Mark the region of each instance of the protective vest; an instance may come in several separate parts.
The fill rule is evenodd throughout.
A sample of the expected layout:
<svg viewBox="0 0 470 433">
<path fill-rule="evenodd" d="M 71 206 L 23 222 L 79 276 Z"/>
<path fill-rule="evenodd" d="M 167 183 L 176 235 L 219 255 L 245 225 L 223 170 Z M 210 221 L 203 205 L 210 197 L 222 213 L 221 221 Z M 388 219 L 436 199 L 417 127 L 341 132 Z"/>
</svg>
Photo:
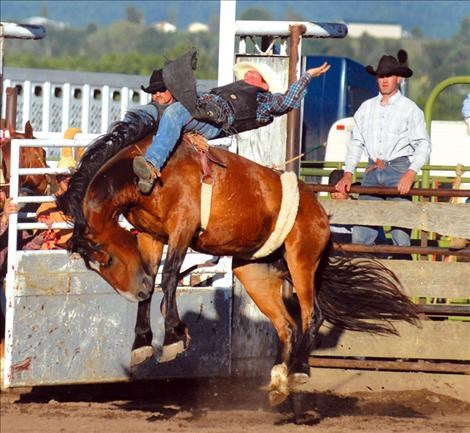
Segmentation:
<svg viewBox="0 0 470 433">
<path fill-rule="evenodd" d="M 221 108 L 219 103 L 211 98 L 205 99 L 204 96 L 198 101 L 198 112 L 197 119 L 221 125 L 223 130 L 229 134 L 238 133 L 258 128 L 272 122 L 273 118 L 264 123 L 260 123 L 256 120 L 257 102 L 257 98 L 258 92 L 265 92 L 261 88 L 251 85 L 242 80 L 220 87 L 212 89 L 209 93 L 221 97 L 227 104 L 234 117 L 234 121 L 230 124 L 227 123 L 227 117 Z"/>
<path fill-rule="evenodd" d="M 233 83 L 212 90 L 212 92 L 222 97 L 232 108 L 234 116 L 234 122 L 230 127 L 238 133 L 244 131 L 258 128 L 272 122 L 273 118 L 268 122 L 264 123 L 260 123 L 256 120 L 257 102 L 257 98 L 258 92 L 264 92 L 264 90 L 258 87 L 248 84 L 244 80 L 240 80 Z"/>
</svg>

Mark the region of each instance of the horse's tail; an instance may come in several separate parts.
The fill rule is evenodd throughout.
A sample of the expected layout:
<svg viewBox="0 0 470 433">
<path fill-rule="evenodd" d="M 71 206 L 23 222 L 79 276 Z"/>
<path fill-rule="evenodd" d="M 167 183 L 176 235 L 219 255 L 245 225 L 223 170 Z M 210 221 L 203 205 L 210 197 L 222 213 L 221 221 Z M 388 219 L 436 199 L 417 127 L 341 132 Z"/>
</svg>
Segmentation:
<svg viewBox="0 0 470 433">
<path fill-rule="evenodd" d="M 418 314 L 416 306 L 402 291 L 402 286 L 395 274 L 378 261 L 374 259 L 324 255 L 317 277 L 316 286 L 316 302 L 325 319 L 332 324 L 342 329 L 380 334 L 399 334 L 392 321 L 401 320 L 418 325 Z"/>
</svg>

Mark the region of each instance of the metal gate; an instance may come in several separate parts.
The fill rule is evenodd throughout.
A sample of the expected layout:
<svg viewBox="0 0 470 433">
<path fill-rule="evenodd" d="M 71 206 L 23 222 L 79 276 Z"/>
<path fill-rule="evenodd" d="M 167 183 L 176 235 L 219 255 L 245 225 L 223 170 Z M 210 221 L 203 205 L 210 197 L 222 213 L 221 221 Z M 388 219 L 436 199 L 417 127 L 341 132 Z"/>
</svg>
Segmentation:
<svg viewBox="0 0 470 433">
<path fill-rule="evenodd" d="M 129 370 L 130 353 L 133 340 L 137 306 L 120 297 L 99 275 L 86 269 L 81 258 L 72 256 L 64 251 L 16 251 L 16 230 L 31 229 L 45 229 L 45 225 L 35 222 L 18 222 L 18 215 L 12 214 L 9 223 L 9 259 L 6 283 L 6 321 L 4 381 L 6 386 L 28 386 L 54 384 L 123 381 L 135 378 L 189 377 L 227 375 L 230 371 L 232 288 L 231 260 L 223 257 L 217 266 L 200 270 L 198 274 L 193 273 L 181 282 L 177 294 L 181 317 L 188 324 L 192 337 L 191 347 L 178 359 L 171 363 L 160 364 L 154 359 L 134 371 Z M 18 167 L 20 146 L 84 146 L 90 139 L 78 136 L 73 140 L 12 140 L 12 167 Z M 153 347 L 160 348 L 163 337 L 163 321 L 159 309 L 162 293 L 158 287 L 152 302 L 152 325 L 154 332 Z M 27 197 L 18 195 L 18 177 L 39 169 L 13 169 L 10 187 L 11 195 L 18 203 L 52 201 L 53 197 Z M 183 268 L 206 261 L 211 257 L 191 252 L 186 257 Z M 34 220 L 35 215 L 20 214 L 20 220 Z M 57 169 L 45 169 L 49 174 L 58 173 Z M 56 223 L 52 228 L 65 228 Z"/>
</svg>

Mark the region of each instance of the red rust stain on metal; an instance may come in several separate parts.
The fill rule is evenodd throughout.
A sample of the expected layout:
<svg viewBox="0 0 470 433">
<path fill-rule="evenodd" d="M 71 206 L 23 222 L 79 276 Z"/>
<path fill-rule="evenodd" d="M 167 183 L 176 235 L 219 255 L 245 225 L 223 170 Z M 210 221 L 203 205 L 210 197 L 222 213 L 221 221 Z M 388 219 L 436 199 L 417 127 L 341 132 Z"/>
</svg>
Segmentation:
<svg viewBox="0 0 470 433">
<path fill-rule="evenodd" d="M 11 370 L 14 372 L 24 371 L 28 370 L 31 364 L 32 359 L 33 358 L 29 357 L 24 360 L 13 365 L 12 364 Z"/>
</svg>

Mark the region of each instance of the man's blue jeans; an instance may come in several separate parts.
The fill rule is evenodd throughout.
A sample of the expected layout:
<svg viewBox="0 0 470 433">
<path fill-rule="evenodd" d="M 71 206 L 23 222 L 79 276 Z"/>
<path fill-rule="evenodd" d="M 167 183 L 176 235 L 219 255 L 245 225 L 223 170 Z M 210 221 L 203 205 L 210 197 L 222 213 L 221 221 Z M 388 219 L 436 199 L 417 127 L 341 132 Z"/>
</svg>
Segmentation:
<svg viewBox="0 0 470 433">
<path fill-rule="evenodd" d="M 178 141 L 182 133 L 192 131 L 197 132 L 206 138 L 211 139 L 216 137 L 220 134 L 221 129 L 210 124 L 193 119 L 188 110 L 179 102 L 175 102 L 165 109 L 159 124 L 158 130 L 150 146 L 145 153 L 145 158 L 160 170 Z"/>
<path fill-rule="evenodd" d="M 361 186 L 397 186 L 401 178 L 408 169 L 410 164 L 407 157 L 401 157 L 389 162 L 385 162 L 385 166 L 384 170 L 378 168 L 364 175 Z M 352 242 L 360 244 L 373 245 L 378 235 L 378 227 L 354 226 L 352 233 Z M 391 232 L 392 240 L 394 245 L 403 246 L 409 246 L 411 230 L 394 227 L 392 227 Z M 358 200 L 385 200 L 379 196 L 360 195 Z M 386 200 L 395 201 L 409 201 L 409 198 L 397 197 L 387 197 Z M 368 164 L 374 164 L 370 160 Z"/>
</svg>

